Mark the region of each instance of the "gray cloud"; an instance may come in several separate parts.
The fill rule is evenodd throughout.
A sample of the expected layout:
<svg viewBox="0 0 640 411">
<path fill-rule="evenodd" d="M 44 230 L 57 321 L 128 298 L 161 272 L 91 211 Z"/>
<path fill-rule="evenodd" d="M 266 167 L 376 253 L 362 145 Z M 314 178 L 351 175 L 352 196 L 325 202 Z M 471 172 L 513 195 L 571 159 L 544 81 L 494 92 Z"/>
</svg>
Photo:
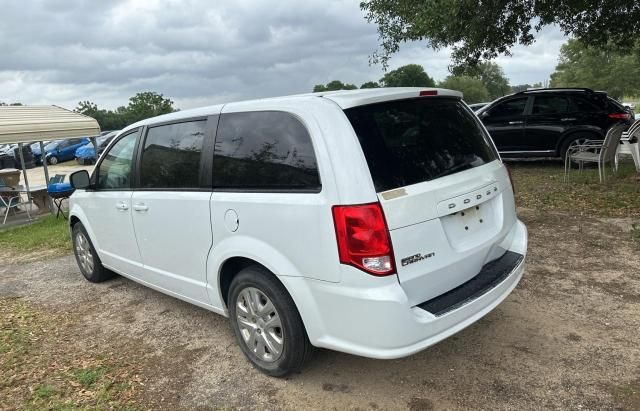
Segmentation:
<svg viewBox="0 0 640 411">
<path fill-rule="evenodd" d="M 139 1 L 35 0 L 19 2 L 4 2 L 0 22 L 0 101 L 19 101 L 29 104 L 57 104 L 71 108 L 80 100 L 88 99 L 107 109 L 126 104 L 127 98 L 139 91 L 154 90 L 174 99 L 178 107 L 185 108 L 233 100 L 305 92 L 315 84 L 337 79 L 357 84 L 381 78 L 382 67 L 368 65 L 368 56 L 377 46 L 376 27 L 366 22 L 356 2 L 322 0 L 265 2 L 243 0 L 231 2 L 156 0 Z M 530 48 L 516 47 L 512 56 L 498 59 L 513 84 L 530 83 L 546 79 L 555 67 L 559 46 L 566 40 L 557 29 L 551 28 L 540 33 L 540 40 Z M 391 61 L 391 69 L 409 63 L 422 64 L 431 76 L 441 80 L 448 74 L 449 50 L 434 51 L 421 44 L 407 44 Z"/>
</svg>

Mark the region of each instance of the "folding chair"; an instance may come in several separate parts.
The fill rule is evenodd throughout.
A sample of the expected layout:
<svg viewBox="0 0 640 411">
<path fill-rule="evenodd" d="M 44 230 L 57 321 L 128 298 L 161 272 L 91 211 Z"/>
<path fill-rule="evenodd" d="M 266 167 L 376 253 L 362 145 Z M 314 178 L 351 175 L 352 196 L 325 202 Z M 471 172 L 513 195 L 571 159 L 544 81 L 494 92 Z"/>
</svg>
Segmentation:
<svg viewBox="0 0 640 411">
<path fill-rule="evenodd" d="M 4 214 L 3 223 L 1 224 L 5 225 L 8 217 L 9 211 L 12 210 L 15 216 L 17 206 L 22 205 L 21 197 L 19 193 L 10 193 L 13 194 L 18 194 L 16 195 L 10 195 L 4 196 L 0 193 L 0 208 L 5 208 L 6 210 Z M 3 180 L 0 180 L 0 187 L 8 187 Z M 27 214 L 29 221 L 31 218 L 28 208 L 24 208 Z"/>
</svg>

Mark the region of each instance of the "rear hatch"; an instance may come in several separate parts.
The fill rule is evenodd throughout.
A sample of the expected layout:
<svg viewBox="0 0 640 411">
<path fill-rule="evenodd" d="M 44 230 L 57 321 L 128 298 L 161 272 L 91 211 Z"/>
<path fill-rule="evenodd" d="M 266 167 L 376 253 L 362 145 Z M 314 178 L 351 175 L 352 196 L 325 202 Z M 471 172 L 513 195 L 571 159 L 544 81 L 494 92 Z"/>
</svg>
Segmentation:
<svg viewBox="0 0 640 411">
<path fill-rule="evenodd" d="M 476 276 L 485 264 L 501 256 L 505 251 L 500 246 L 516 220 L 512 189 L 508 175 L 488 135 L 476 117 L 460 99 L 455 97 L 431 96 L 409 99 L 389 101 L 350 108 L 345 111 L 357 135 L 367 161 L 390 232 L 398 278 L 412 305 L 416 305 L 449 291 Z"/>
</svg>

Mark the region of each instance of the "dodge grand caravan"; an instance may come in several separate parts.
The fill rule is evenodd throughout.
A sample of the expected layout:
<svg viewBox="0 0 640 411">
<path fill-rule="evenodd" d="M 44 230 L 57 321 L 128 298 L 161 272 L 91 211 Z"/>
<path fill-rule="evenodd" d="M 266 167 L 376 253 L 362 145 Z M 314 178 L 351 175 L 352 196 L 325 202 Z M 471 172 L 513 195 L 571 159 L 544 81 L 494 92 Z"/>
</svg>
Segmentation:
<svg viewBox="0 0 640 411">
<path fill-rule="evenodd" d="M 281 376 L 301 368 L 315 346 L 373 358 L 388 359 L 412 355 L 465 328 L 489 312 L 510 294 L 522 276 L 527 244 L 527 230 L 516 216 L 510 177 L 483 125 L 461 99 L 461 93 L 442 89 L 390 88 L 310 94 L 234 103 L 172 113 L 133 124 L 118 134 L 100 157 L 91 176 L 84 170 L 70 176 L 76 191 L 70 201 L 70 225 L 76 258 L 82 274 L 91 282 L 105 281 L 116 273 L 167 294 L 229 317 L 239 346 L 253 365 L 271 376 Z"/>
</svg>

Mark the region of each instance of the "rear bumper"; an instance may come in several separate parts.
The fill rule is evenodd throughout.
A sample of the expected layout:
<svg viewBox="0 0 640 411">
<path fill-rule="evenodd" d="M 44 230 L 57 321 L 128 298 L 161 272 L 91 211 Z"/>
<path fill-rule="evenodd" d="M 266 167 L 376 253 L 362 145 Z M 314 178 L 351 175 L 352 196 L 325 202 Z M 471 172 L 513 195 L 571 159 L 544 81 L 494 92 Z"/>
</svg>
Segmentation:
<svg viewBox="0 0 640 411">
<path fill-rule="evenodd" d="M 359 284 L 330 283 L 302 278 L 286 277 L 281 278 L 293 297 L 302 317 L 312 344 L 316 346 L 373 358 L 390 359 L 407 356 L 420 351 L 458 332 L 477 321 L 492 310 L 508 296 L 519 282 L 523 274 L 527 242 L 526 227 L 518 220 L 509 236 L 511 242 L 505 250 L 521 258 L 512 259 L 514 265 L 503 273 L 494 275 L 491 282 L 484 281 L 481 287 L 476 287 L 470 292 L 458 294 L 456 299 L 450 299 L 446 310 L 433 310 L 435 314 L 420 307 L 430 302 L 412 306 L 395 276 L 372 279 L 369 275 Z M 344 267 L 355 277 L 362 274 L 353 267 Z M 439 307 L 444 307 L 441 300 Z"/>
</svg>

